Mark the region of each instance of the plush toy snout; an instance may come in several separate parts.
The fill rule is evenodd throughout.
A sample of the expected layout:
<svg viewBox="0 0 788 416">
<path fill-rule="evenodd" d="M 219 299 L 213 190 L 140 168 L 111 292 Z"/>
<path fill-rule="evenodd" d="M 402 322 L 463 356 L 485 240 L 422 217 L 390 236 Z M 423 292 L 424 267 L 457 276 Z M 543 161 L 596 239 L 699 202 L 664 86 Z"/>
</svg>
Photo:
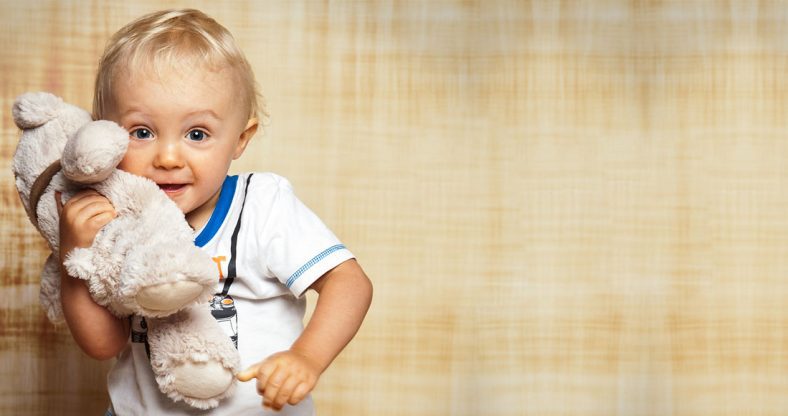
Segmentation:
<svg viewBox="0 0 788 416">
<path fill-rule="evenodd" d="M 76 182 L 86 184 L 96 183 L 105 180 L 114 170 L 123 157 L 127 149 L 128 141 L 128 132 L 114 122 L 103 120 L 87 123 L 66 143 L 61 160 L 63 171 L 66 177 Z"/>
</svg>

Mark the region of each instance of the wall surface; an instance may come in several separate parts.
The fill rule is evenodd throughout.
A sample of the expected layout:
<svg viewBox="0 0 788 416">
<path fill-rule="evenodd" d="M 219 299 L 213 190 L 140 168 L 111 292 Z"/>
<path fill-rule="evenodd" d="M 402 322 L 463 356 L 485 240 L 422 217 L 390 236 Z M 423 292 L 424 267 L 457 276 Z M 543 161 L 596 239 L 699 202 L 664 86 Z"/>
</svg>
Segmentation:
<svg viewBox="0 0 788 416">
<path fill-rule="evenodd" d="M 231 171 L 267 170 L 289 177 L 299 195 L 355 253 L 375 284 L 374 304 L 359 335 L 322 378 L 315 395 L 320 415 L 465 415 L 700 416 L 788 414 L 788 135 L 788 1 L 379 1 L 371 2 L 265 1 L 0 1 L 0 268 L 0 414 L 61 415 L 100 414 L 106 403 L 104 375 L 110 364 L 93 362 L 78 350 L 65 328 L 50 326 L 38 305 L 38 276 L 46 246 L 28 222 L 14 189 L 10 166 L 18 135 L 9 111 L 16 95 L 29 90 L 48 90 L 89 108 L 96 62 L 109 35 L 131 19 L 154 9 L 189 5 L 203 9 L 233 31 L 251 61 L 268 104 L 270 123 Z"/>
</svg>

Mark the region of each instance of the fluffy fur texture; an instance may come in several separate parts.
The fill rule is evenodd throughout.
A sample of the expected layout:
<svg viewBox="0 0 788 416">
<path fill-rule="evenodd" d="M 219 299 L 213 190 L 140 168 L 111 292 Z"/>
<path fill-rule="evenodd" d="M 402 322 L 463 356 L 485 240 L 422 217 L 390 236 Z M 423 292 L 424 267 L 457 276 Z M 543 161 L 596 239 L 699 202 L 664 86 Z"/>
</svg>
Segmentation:
<svg viewBox="0 0 788 416">
<path fill-rule="evenodd" d="M 135 314 L 146 317 L 152 367 L 161 391 L 174 400 L 182 400 L 194 407 L 205 409 L 217 406 L 220 400 L 232 394 L 240 360 L 236 349 L 211 315 L 207 303 L 216 285 L 215 265 L 208 256 L 193 244 L 193 233 L 179 209 L 152 181 L 116 169 L 126 150 L 129 134 L 117 124 L 107 121 L 92 121 L 87 112 L 49 93 L 28 93 L 19 97 L 13 105 L 14 120 L 22 132 L 13 161 L 13 169 L 20 198 L 31 220 L 47 241 L 52 252 L 45 263 L 41 279 L 40 301 L 52 322 L 63 322 L 63 313 L 60 300 L 59 227 L 55 191 L 61 192 L 63 202 L 88 185 L 110 200 L 118 215 L 98 232 L 91 247 L 74 249 L 63 264 L 71 276 L 85 280 L 93 299 L 120 318 Z M 31 188 L 41 173 L 59 159 L 63 169 L 51 179 L 36 207 L 30 200 Z M 205 381 L 200 383 L 189 382 L 195 378 Z"/>
</svg>

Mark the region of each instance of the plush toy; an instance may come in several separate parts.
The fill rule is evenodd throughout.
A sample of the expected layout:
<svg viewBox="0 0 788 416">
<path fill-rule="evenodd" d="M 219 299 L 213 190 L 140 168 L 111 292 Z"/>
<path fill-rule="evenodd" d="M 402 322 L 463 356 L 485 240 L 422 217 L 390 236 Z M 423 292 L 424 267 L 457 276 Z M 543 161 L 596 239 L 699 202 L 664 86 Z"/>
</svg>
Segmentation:
<svg viewBox="0 0 788 416">
<path fill-rule="evenodd" d="M 46 240 L 52 252 L 46 261 L 41 278 L 40 300 L 50 320 L 57 323 L 64 320 L 60 297 L 59 224 L 55 193 L 60 191 L 63 204 L 80 189 L 88 187 L 109 198 L 118 215 L 98 232 L 91 247 L 74 249 L 63 262 L 70 275 L 85 280 L 93 300 L 121 318 L 136 314 L 145 317 L 151 364 L 160 390 L 175 401 L 182 400 L 194 407 L 204 409 L 216 407 L 220 400 L 232 394 L 240 361 L 238 353 L 232 342 L 213 317 L 208 303 L 218 279 L 214 262 L 193 243 L 193 233 L 180 210 L 153 181 L 115 169 L 126 151 L 128 132 L 111 121 L 93 121 L 87 112 L 49 93 L 27 93 L 17 99 L 13 107 L 13 118 L 22 132 L 13 160 L 17 189 L 30 220 Z"/>
</svg>

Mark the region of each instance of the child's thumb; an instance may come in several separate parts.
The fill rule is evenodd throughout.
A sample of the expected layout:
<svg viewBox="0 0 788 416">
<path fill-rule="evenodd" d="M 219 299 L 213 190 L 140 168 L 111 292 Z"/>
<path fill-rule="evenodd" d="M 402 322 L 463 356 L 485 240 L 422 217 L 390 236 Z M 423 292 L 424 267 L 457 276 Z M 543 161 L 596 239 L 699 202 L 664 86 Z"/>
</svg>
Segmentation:
<svg viewBox="0 0 788 416">
<path fill-rule="evenodd" d="M 239 381 L 244 382 L 251 380 L 251 379 L 256 378 L 255 377 L 257 373 L 257 369 L 259 364 L 255 364 L 240 372 L 236 374 L 236 377 Z"/>
</svg>

